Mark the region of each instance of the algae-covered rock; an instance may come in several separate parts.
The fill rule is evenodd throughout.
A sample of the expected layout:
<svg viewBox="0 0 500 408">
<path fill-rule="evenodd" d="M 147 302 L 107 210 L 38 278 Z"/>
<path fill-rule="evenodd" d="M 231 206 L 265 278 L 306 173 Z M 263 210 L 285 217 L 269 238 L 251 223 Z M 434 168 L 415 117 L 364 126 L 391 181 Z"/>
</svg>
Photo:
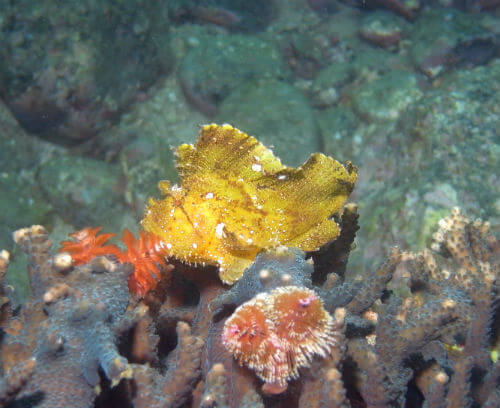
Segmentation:
<svg viewBox="0 0 500 408">
<path fill-rule="evenodd" d="M 330 106 L 337 102 L 340 96 L 340 89 L 350 81 L 353 75 L 352 71 L 351 64 L 347 62 L 338 62 L 330 65 L 323 69 L 314 80 L 311 91 L 310 91 L 313 104 L 318 107 L 325 107 Z"/>
<path fill-rule="evenodd" d="M 399 53 L 393 52 L 385 48 L 372 46 L 363 41 L 360 38 L 350 42 L 351 46 L 357 50 L 351 62 L 351 69 L 357 78 L 361 77 L 368 79 L 373 79 L 377 76 L 381 76 L 388 72 L 395 70 L 400 71 L 402 70 L 412 72 L 414 68 L 406 55 Z"/>
<path fill-rule="evenodd" d="M 277 156 L 281 158 L 284 164 L 295 166 L 301 164 L 311 153 L 320 150 L 320 141 L 317 127 L 312 110 L 306 98 L 296 89 L 287 83 L 275 80 L 255 82 L 250 81 L 240 86 L 224 100 L 215 119 L 216 123 L 228 123 L 245 130 L 248 134 L 258 136 L 259 140 L 267 146 L 273 146 L 273 150 Z"/>
<path fill-rule="evenodd" d="M 195 142 L 199 129 L 199 125 L 207 122 L 203 115 L 189 106 L 183 96 L 179 85 L 174 77 L 169 77 L 163 84 L 152 92 L 149 98 L 142 102 L 136 104 L 126 113 L 122 117 L 121 121 L 111 129 L 103 133 L 99 140 L 99 148 L 118 161 L 126 180 L 126 188 L 124 196 L 127 204 L 133 208 L 137 217 L 142 215 L 146 198 L 157 194 L 157 184 L 159 180 L 165 179 L 177 181 L 177 176 L 172 148 L 182 143 Z"/>
<path fill-rule="evenodd" d="M 381 262 L 388 248 L 393 245 L 414 249 L 428 243 L 434 231 L 432 227 L 449 209 L 458 206 L 473 216 L 488 219 L 495 226 L 499 224 L 498 199 L 500 192 L 500 180 L 498 174 L 500 151 L 498 124 L 500 113 L 500 63 L 496 62 L 487 66 L 455 72 L 417 101 L 409 106 L 407 110 L 391 128 L 387 128 L 381 146 L 373 153 L 367 153 L 360 158 L 360 176 L 355 198 L 360 205 L 360 225 L 358 250 L 353 253 L 350 259 L 351 264 L 361 268 Z"/>
<path fill-rule="evenodd" d="M 79 228 L 86 226 L 112 226 L 112 231 L 119 231 L 122 227 L 121 219 L 124 215 L 125 209 L 122 199 L 123 183 L 123 176 L 117 167 L 106 163 L 87 158 L 74 156 L 62 156 L 51 158 L 41 166 L 38 175 L 38 181 L 47 198 L 63 219 Z"/>
<path fill-rule="evenodd" d="M 175 166 L 174 155 L 169 145 L 159 138 L 153 136 L 148 138 L 138 138 L 124 148 L 120 155 L 120 160 L 126 181 L 125 199 L 128 205 L 133 208 L 137 216 L 142 215 L 148 197 L 159 195 L 157 185 L 160 180 L 168 179 L 173 182 L 177 182 L 178 178 Z"/>
<path fill-rule="evenodd" d="M 403 37 L 403 31 L 409 24 L 401 18 L 391 13 L 384 11 L 376 11 L 369 14 L 363 18 L 361 27 L 359 31 L 361 38 L 374 45 L 382 47 L 391 48 L 397 46 Z"/>
<path fill-rule="evenodd" d="M 487 66 L 456 72 L 447 78 L 435 89 L 431 91 L 408 111 L 400 121 L 400 130 L 411 137 L 405 149 L 407 157 L 413 157 L 415 167 L 422 173 L 445 180 L 456 189 L 459 195 L 459 203 L 469 213 L 493 221 L 498 219 L 498 214 L 495 214 L 494 201 L 500 192 L 498 172 L 491 170 L 499 168 L 500 144 L 498 127 L 500 114 L 500 64 L 498 61 Z"/>
<path fill-rule="evenodd" d="M 59 148 L 47 143 L 27 134 L 25 130 L 21 127 L 7 107 L 1 100 L 0 103 L 0 172 L 17 172 L 30 170 L 34 169 L 39 162 Z"/>
<path fill-rule="evenodd" d="M 342 53 L 338 38 L 337 27 L 329 21 L 318 21 L 313 24 L 305 24 L 301 27 L 299 26 L 284 35 L 284 40 L 282 45 L 284 57 L 292 70 L 297 77 L 311 79 L 315 77 L 321 69 L 332 63 L 337 62 L 342 58 Z"/>
<path fill-rule="evenodd" d="M 0 103 L 0 248 L 11 249 L 12 245 L 11 233 L 16 229 L 31 224 L 51 224 L 51 206 L 44 198 L 35 179 L 36 170 L 40 160 L 52 153 L 57 149 L 42 141 L 25 133 L 13 117 L 4 104 Z"/>
<path fill-rule="evenodd" d="M 0 204 L 0 248 L 11 248 L 11 233 L 17 229 L 29 225 L 43 223 L 48 223 L 52 208 L 50 204 L 46 202 L 32 177 L 34 173 L 27 173 L 20 175 L 13 172 L 2 172 L 0 175 L 0 189 L 1 193 Z"/>
<path fill-rule="evenodd" d="M 233 31 L 255 31 L 264 29 L 275 13 L 275 2 L 267 0 L 255 0 L 251 1 L 245 0 L 168 0 L 170 18 L 175 22 L 183 23 L 188 22 L 195 22 L 199 24 L 212 24 L 224 27 Z"/>
<path fill-rule="evenodd" d="M 391 246 L 397 245 L 405 249 L 413 249 L 428 245 L 436 226 L 437 222 L 449 213 L 450 209 L 458 205 L 457 192 L 451 185 L 423 177 L 412 175 L 408 177 L 403 177 L 401 183 L 396 179 L 387 181 L 372 190 L 368 189 L 363 192 L 359 201 L 360 211 L 360 229 L 357 240 L 361 242 L 354 256 L 350 259 L 350 263 L 354 268 L 365 269 L 382 262 Z M 399 175 L 403 174 L 406 170 L 401 167 Z"/>
<path fill-rule="evenodd" d="M 350 160 L 356 163 L 358 162 L 357 157 L 360 153 L 360 149 L 358 138 L 356 138 L 356 131 L 358 123 L 358 119 L 352 110 L 345 106 L 341 105 L 321 111 L 316 115 L 320 131 L 323 144 L 323 150 L 326 154 L 331 155 L 342 161 Z"/>
<path fill-rule="evenodd" d="M 289 76 L 289 72 L 281 57 L 280 53 L 272 43 L 266 42 L 256 37 L 248 35 L 220 35 L 201 39 L 197 47 L 192 49 L 186 56 L 179 67 L 179 79 L 182 85 L 185 96 L 190 103 L 202 112 L 209 116 L 214 116 L 218 105 L 229 93 L 246 80 L 268 78 L 281 78 Z"/>
<path fill-rule="evenodd" d="M 498 44 L 491 31 L 481 26 L 480 14 L 466 14 L 456 9 L 448 8 L 429 8 L 421 13 L 413 28 L 411 35 L 412 43 L 411 54 L 416 66 L 430 77 L 435 77 L 448 67 L 455 67 L 461 63 L 468 65 L 482 64 L 498 55 Z"/>
<path fill-rule="evenodd" d="M 418 88 L 416 76 L 409 72 L 395 70 L 387 73 L 360 87 L 353 95 L 353 105 L 360 115 L 370 120 L 396 120 L 406 107 L 420 97 L 421 93 Z"/>
<path fill-rule="evenodd" d="M 0 88 L 2 96 L 24 128 L 31 132 L 62 144 L 70 144 L 93 137 L 100 130 L 110 125 L 138 94 L 157 80 L 160 75 L 169 71 L 173 65 L 173 58 L 169 48 L 169 27 L 166 3 L 149 0 L 126 0 L 114 2 L 91 0 L 83 2 L 73 0 L 36 2 L 22 0 L 13 2 L 2 2 L 0 24 Z"/>
</svg>

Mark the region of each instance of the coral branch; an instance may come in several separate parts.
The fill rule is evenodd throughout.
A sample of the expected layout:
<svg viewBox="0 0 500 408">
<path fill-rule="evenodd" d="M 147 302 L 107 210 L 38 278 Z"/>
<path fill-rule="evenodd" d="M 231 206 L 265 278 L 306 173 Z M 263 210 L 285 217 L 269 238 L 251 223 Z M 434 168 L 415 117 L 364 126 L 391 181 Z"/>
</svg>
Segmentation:
<svg viewBox="0 0 500 408">
<path fill-rule="evenodd" d="M 348 311 L 354 314 L 358 314 L 363 312 L 373 304 L 375 300 L 380 298 L 387 284 L 392 277 L 397 265 L 401 260 L 401 253 L 398 248 L 394 248 L 389 255 L 386 262 L 374 272 L 367 277 L 364 277 L 362 285 L 358 290 L 355 297 L 346 306 Z"/>
<path fill-rule="evenodd" d="M 215 406 L 219 408 L 229 408 L 229 406 L 226 398 L 227 392 L 226 375 L 227 375 L 223 365 L 219 363 L 218 364 L 214 364 L 207 374 L 205 380 L 199 408 L 210 408 Z"/>
<path fill-rule="evenodd" d="M 47 232 L 43 226 L 35 225 L 29 228 L 25 228 L 15 231 L 13 235 L 14 240 L 28 255 L 29 262 L 28 271 L 30 278 L 30 284 L 31 290 L 35 297 L 41 296 L 46 290 L 50 286 L 56 283 L 52 268 L 52 256 L 50 252 L 50 248 L 52 244 L 48 238 Z"/>
<path fill-rule="evenodd" d="M 12 312 L 8 295 L 8 290 L 5 284 L 5 277 L 7 272 L 10 256 L 8 252 L 2 249 L 0 252 L 0 327 L 2 326 L 4 321 L 5 321 L 10 317 Z"/>
<path fill-rule="evenodd" d="M 30 359 L 10 369 L 6 376 L 0 378 L 0 404 L 6 404 L 15 397 L 20 390 L 25 386 L 32 374 L 36 363 L 34 359 Z"/>
<path fill-rule="evenodd" d="M 137 391 L 133 399 L 134 403 L 137 408 L 171 408 L 180 407 L 189 397 L 195 386 L 200 374 L 200 358 L 203 345 L 203 341 L 197 337 L 192 335 L 190 327 L 187 323 L 181 322 L 177 323 L 178 344 L 172 355 L 169 358 L 167 363 L 168 369 L 165 375 L 161 375 L 157 370 L 147 366 L 134 366 L 133 375 L 133 380 L 137 387 Z"/>
<path fill-rule="evenodd" d="M 314 362 L 309 373 L 305 378 L 304 385 L 298 404 L 298 408 L 324 408 L 328 407 L 335 408 L 348 408 L 350 405 L 346 396 L 346 392 L 342 378 L 342 364 L 344 357 L 346 340 L 343 335 L 344 327 L 345 309 L 340 308 L 335 311 L 334 322 L 334 331 L 337 338 L 337 345 L 329 358 Z"/>
<path fill-rule="evenodd" d="M 114 326 L 120 319 L 128 303 L 127 277 L 130 271 L 111 263 L 103 264 L 97 261 L 99 268 L 93 270 L 92 262 L 65 275 L 66 283 L 56 282 L 62 278 L 60 270 L 54 266 L 50 249 L 51 244 L 44 229 L 40 225 L 15 232 L 16 241 L 28 252 L 30 263 L 30 284 L 35 288 L 33 297 L 27 305 L 24 314 L 10 321 L 7 329 L 9 336 L 2 346 L 2 352 L 12 357 L 23 358 L 31 351 L 36 360 L 32 376 L 19 395 L 25 399 L 31 394 L 42 395 L 37 407 L 89 407 L 95 396 L 95 387 L 100 384 L 99 368 L 115 386 L 122 378 L 130 376 L 130 368 L 126 359 L 118 353 Z M 16 361 L 3 358 L 4 369 L 11 370 Z M 59 377 L 59 381 L 49 380 Z"/>
</svg>

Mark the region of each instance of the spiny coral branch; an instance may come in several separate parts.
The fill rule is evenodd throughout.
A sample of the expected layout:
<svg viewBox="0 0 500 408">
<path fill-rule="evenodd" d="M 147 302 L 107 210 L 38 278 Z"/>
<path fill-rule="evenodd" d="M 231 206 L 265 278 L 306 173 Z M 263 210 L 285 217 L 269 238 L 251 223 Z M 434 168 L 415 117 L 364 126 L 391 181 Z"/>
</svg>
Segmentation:
<svg viewBox="0 0 500 408">
<path fill-rule="evenodd" d="M 168 369 L 164 376 L 158 373 L 156 369 L 143 365 L 142 366 L 134 365 L 133 379 L 136 389 L 135 395 L 133 398 L 135 407 L 140 408 L 173 408 L 180 407 L 188 398 L 194 386 L 200 375 L 201 354 L 203 345 L 203 341 L 199 338 L 191 334 L 191 327 L 186 323 L 180 321 L 177 325 L 178 344 L 172 355 L 169 358 L 167 363 Z"/>
</svg>

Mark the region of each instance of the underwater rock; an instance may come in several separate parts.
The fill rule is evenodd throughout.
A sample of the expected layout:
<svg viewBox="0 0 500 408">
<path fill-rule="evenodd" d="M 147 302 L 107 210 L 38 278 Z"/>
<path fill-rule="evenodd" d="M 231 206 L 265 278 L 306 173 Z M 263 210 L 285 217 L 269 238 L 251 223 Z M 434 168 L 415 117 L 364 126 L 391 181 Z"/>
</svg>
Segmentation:
<svg viewBox="0 0 500 408">
<path fill-rule="evenodd" d="M 459 70 L 441 81 L 402 113 L 399 120 L 388 127 L 371 129 L 365 139 L 361 139 L 363 127 L 358 126 L 352 139 L 353 156 L 339 155 L 341 159 L 364 163 L 360 168 L 360 175 L 353 199 L 366 211 L 361 211 L 361 228 L 358 234 L 359 250 L 352 254 L 350 262 L 360 268 L 369 268 L 375 260 L 381 261 L 390 242 L 405 248 L 415 248 L 429 242 L 433 224 L 453 206 L 459 206 L 475 217 L 489 218 L 494 226 L 498 223 L 498 174 L 491 170 L 498 167 L 499 150 L 498 135 L 500 64 L 493 62 L 489 66 L 475 68 L 471 70 Z M 362 148 L 368 141 L 373 147 L 369 150 Z M 360 137 L 361 144 L 353 143 Z"/>
<path fill-rule="evenodd" d="M 245 0 L 175 0 L 169 2 L 169 16 L 172 21 L 179 23 L 193 22 L 200 24 L 214 24 L 228 29 L 232 31 L 259 31 L 264 29 L 273 17 L 276 11 L 274 2 L 267 0 L 255 0 L 250 2 Z"/>
<path fill-rule="evenodd" d="M 389 49 L 382 47 L 374 47 L 359 37 L 354 45 L 358 51 L 353 57 L 351 63 L 351 70 L 353 71 L 355 79 L 361 80 L 361 82 L 369 81 L 388 73 L 392 71 L 403 71 L 415 74 L 413 65 L 407 56 L 399 52 L 394 52 Z"/>
<path fill-rule="evenodd" d="M 362 25 L 359 31 L 361 38 L 362 38 L 372 44 L 377 46 L 389 48 L 397 46 L 403 37 L 403 29 L 404 23 L 391 14 L 380 12 L 374 12 L 365 17 L 362 22 Z"/>
<path fill-rule="evenodd" d="M 468 70 L 457 71 L 444 80 L 404 114 L 399 123 L 399 129 L 404 133 L 412 136 L 405 148 L 406 157 L 413 162 L 421 175 L 426 174 L 430 181 L 438 174 L 440 179 L 447 182 L 457 193 L 458 205 L 476 216 L 492 218 L 492 222 L 496 222 L 494 203 L 496 195 L 495 186 L 499 185 L 498 175 L 490 169 L 497 169 L 499 159 L 498 120 L 500 101 L 500 63 L 494 62 L 489 65 Z M 450 204 L 439 204 L 444 208 Z"/>
<path fill-rule="evenodd" d="M 256 135 L 265 144 L 273 147 L 273 151 L 285 164 L 293 166 L 299 165 L 313 152 L 320 150 L 320 141 L 317 127 L 312 110 L 307 100 L 300 91 L 285 82 L 274 80 L 267 81 L 250 81 L 241 85 L 228 95 L 221 105 L 215 119 L 219 123 L 231 122 L 236 126 L 246 130 L 252 135 Z"/>
<path fill-rule="evenodd" d="M 46 200 L 36 181 L 28 177 L 20 177 L 16 174 L 10 173 L 4 173 L 0 180 L 0 189 L 1 193 L 0 206 L 0 245 L 9 249 L 10 245 L 8 238 L 10 234 L 8 232 L 23 226 L 27 222 L 32 223 L 52 220 L 51 214 L 53 207 Z"/>
<path fill-rule="evenodd" d="M 42 164 L 37 175 L 38 183 L 51 204 L 67 222 L 82 227 L 89 225 L 122 226 L 122 218 L 126 212 L 122 196 L 123 184 L 123 176 L 116 166 L 92 159 L 75 156 L 59 156 L 50 159 Z"/>
<path fill-rule="evenodd" d="M 333 13 L 338 10 L 338 5 L 336 0 L 308 0 L 307 2 L 310 8 L 319 13 L 326 13 L 328 14 Z"/>
<path fill-rule="evenodd" d="M 355 135 L 358 123 L 357 115 L 350 109 L 343 105 L 329 108 L 317 113 L 317 120 L 323 144 L 323 152 L 330 154 L 334 154 L 345 160 L 351 160 L 358 163 L 358 158 L 360 147 L 358 142 L 357 144 Z"/>
<path fill-rule="evenodd" d="M 319 20 L 314 24 L 304 24 L 304 28 L 299 26 L 292 30 L 286 31 L 282 34 L 281 47 L 283 56 L 296 77 L 308 79 L 314 78 L 322 68 L 336 62 L 342 61 L 344 54 L 348 53 L 343 43 L 340 39 L 338 28 L 328 20 L 323 21 Z"/>
<path fill-rule="evenodd" d="M 187 101 L 193 106 L 209 117 L 214 116 L 220 103 L 240 84 L 250 79 L 273 78 L 285 78 L 289 76 L 289 72 L 278 51 L 272 44 L 250 35 L 236 35 L 219 35 L 202 39 L 199 45 L 191 50 L 185 57 L 179 66 L 178 77 Z"/>
<path fill-rule="evenodd" d="M 60 144 L 72 145 L 93 137 L 101 130 L 111 125 L 125 107 L 135 100 L 137 94 L 155 82 L 160 74 L 168 72 L 172 68 L 173 58 L 169 49 L 167 10 L 165 5 L 152 1 L 133 1 L 104 5 L 98 2 L 82 3 L 72 1 L 61 3 L 47 2 L 30 5 L 23 1 L 3 6 L 0 33 L 0 40 L 4 45 L 0 60 L 0 89 L 2 97 L 24 128 L 30 132 Z"/>
<path fill-rule="evenodd" d="M 351 82 L 353 75 L 351 64 L 348 62 L 337 62 L 339 63 L 334 63 L 321 70 L 314 80 L 311 88 L 306 91 L 310 94 L 312 104 L 316 107 L 323 108 L 334 105 L 341 98 L 342 88 Z"/>
<path fill-rule="evenodd" d="M 48 143 L 28 134 L 18 123 L 6 106 L 0 102 L 0 189 L 1 193 L 0 202 L 0 248 L 11 249 L 10 232 L 22 227 L 29 223 L 52 223 L 52 208 L 44 196 L 36 179 L 36 173 L 38 164 L 51 154 L 61 154 L 62 150 Z"/>
<path fill-rule="evenodd" d="M 421 96 L 416 76 L 408 72 L 395 70 L 387 73 L 362 86 L 355 91 L 353 95 L 353 106 L 362 116 L 369 120 L 396 120 L 407 107 Z"/>
<path fill-rule="evenodd" d="M 414 21 L 416 13 L 420 8 L 421 4 L 420 0 L 340 0 L 347 5 L 362 8 L 360 9 L 369 9 L 379 8 L 386 9 L 404 18 L 409 21 Z"/>
<path fill-rule="evenodd" d="M 413 26 L 411 37 L 413 44 L 411 51 L 412 58 L 416 66 L 429 77 L 434 78 L 447 69 L 454 67 L 459 63 L 466 65 L 481 65 L 498 55 L 499 45 L 492 32 L 482 26 L 478 14 L 466 14 L 455 9 L 448 9 L 432 8 L 423 12 Z"/>
<path fill-rule="evenodd" d="M 141 216 L 148 197 L 153 196 L 157 193 L 156 183 L 161 179 L 177 180 L 172 147 L 187 142 L 194 142 L 199 128 L 199 124 L 205 121 L 204 115 L 189 106 L 175 77 L 171 75 L 160 85 L 149 91 L 145 100 L 135 104 L 129 111 L 123 114 L 121 120 L 112 128 L 102 133 L 100 137 L 96 139 L 93 148 L 94 152 L 99 152 L 99 157 L 108 162 L 113 161 L 119 162 L 124 178 L 124 198 L 127 206 L 133 210 L 137 218 Z"/>
</svg>

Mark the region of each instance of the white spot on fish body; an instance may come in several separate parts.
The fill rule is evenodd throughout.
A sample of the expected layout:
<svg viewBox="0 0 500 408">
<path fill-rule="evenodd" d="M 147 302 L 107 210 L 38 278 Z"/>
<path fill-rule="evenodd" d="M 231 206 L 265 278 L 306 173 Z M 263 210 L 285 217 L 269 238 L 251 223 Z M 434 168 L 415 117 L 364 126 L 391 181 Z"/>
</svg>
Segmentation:
<svg viewBox="0 0 500 408">
<path fill-rule="evenodd" d="M 218 238 L 222 238 L 225 237 L 224 229 L 225 225 L 224 223 L 218 223 L 215 229 L 215 233 Z"/>
</svg>

